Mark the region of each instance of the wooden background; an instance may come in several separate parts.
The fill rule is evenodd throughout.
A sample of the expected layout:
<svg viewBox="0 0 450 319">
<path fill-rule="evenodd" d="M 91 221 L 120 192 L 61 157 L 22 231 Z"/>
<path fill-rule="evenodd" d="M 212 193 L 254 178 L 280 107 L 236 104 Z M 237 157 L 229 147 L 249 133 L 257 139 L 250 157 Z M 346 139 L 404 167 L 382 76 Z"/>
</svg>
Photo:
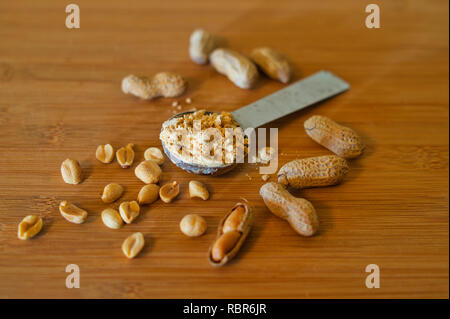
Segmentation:
<svg viewBox="0 0 450 319">
<path fill-rule="evenodd" d="M 81 29 L 71 31 L 65 27 L 65 1 L 0 1 L 0 297 L 121 298 L 449 298 L 449 201 L 448 166 L 449 118 L 448 1 L 377 1 L 381 8 L 381 30 L 365 28 L 365 1 L 247 1 L 237 0 L 219 1 L 102 1 L 74 0 L 81 8 Z M 271 46 L 287 55 L 295 67 L 295 81 L 324 68 L 336 73 L 353 86 L 348 93 L 268 125 L 279 128 L 280 164 L 296 158 L 330 153 L 307 137 L 302 128 L 304 119 L 314 114 L 326 115 L 357 130 L 368 144 L 364 156 L 351 162 L 349 177 L 338 187 L 305 190 L 297 193 L 314 203 L 322 224 L 319 235 L 304 239 L 266 209 L 257 191 L 263 183 L 255 165 L 246 164 L 223 177 L 197 177 L 184 172 L 166 161 L 162 181 L 176 180 L 181 183 L 181 195 L 173 204 L 156 203 L 143 209 L 138 221 L 119 230 L 108 230 L 101 222 L 100 213 L 105 207 L 99 196 L 105 184 L 115 181 L 127 187 L 123 200 L 133 200 L 142 184 L 130 169 L 121 169 L 116 162 L 106 166 L 95 159 L 96 145 L 110 143 L 116 148 L 131 142 L 136 144 L 136 163 L 143 159 L 143 151 L 150 146 L 160 146 L 158 135 L 161 123 L 172 115 L 174 98 L 144 102 L 123 94 L 120 89 L 121 78 L 130 73 L 150 75 L 160 71 L 176 71 L 189 80 L 189 90 L 180 100 L 184 111 L 191 107 L 232 111 L 285 87 L 263 77 L 255 90 L 241 90 L 207 66 L 196 65 L 188 58 L 188 40 L 192 29 L 202 27 L 221 37 L 224 45 L 247 54 L 256 46 Z M 243 196 L 255 205 L 256 222 L 249 238 L 233 262 L 219 270 L 211 267 L 205 258 L 221 216 Z M 179 220 L 187 213 L 200 213 L 208 221 L 208 234 L 196 239 L 186 238 L 178 229 Z M 29 241 L 19 241 L 16 236 L 18 222 L 29 213 L 44 217 L 43 233 Z M 87 179 L 76 187 L 62 182 L 59 164 L 69 156 L 80 160 Z M 84 225 L 69 224 L 58 212 L 58 203 L 67 198 L 89 211 L 89 218 Z M 127 261 L 120 248 L 123 239 L 136 230 L 144 233 L 148 243 L 139 258 Z M 187 182 L 194 178 L 206 182 L 212 194 L 210 201 L 188 200 Z M 365 266 L 374 263 L 381 268 L 381 289 L 365 288 Z M 78 264 L 81 271 L 81 289 L 65 288 L 66 264 Z M 186 97 L 193 98 L 190 107 L 183 102 Z"/>
</svg>

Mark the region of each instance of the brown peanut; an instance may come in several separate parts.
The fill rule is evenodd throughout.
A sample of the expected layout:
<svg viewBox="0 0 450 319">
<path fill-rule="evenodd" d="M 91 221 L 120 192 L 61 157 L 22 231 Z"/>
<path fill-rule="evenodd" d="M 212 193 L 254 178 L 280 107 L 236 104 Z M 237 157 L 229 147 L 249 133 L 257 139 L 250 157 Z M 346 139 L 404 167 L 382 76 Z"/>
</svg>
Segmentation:
<svg viewBox="0 0 450 319">
<path fill-rule="evenodd" d="M 164 162 L 164 156 L 162 152 L 159 148 L 155 147 L 150 147 L 144 152 L 144 156 L 145 160 L 152 160 L 158 164 L 158 165 L 162 165 Z"/>
<path fill-rule="evenodd" d="M 197 29 L 190 35 L 190 42 L 189 53 L 192 60 L 196 63 L 200 64 L 204 64 L 208 63 L 208 58 L 210 54 L 215 47 L 215 41 L 212 35 L 208 31 L 201 29 Z"/>
<path fill-rule="evenodd" d="M 349 169 L 346 160 L 335 155 L 326 155 L 324 156 L 314 157 L 294 160 L 287 163 L 281 167 L 278 173 L 278 182 L 286 186 L 297 188 L 321 187 L 339 184 L 348 172 Z"/>
<path fill-rule="evenodd" d="M 125 147 L 120 148 L 116 153 L 116 157 L 119 164 L 122 168 L 127 168 L 131 166 L 134 160 L 135 154 L 134 150 L 133 149 L 134 145 L 130 143 Z"/>
<path fill-rule="evenodd" d="M 229 80 L 239 87 L 245 89 L 249 89 L 253 87 L 258 78 L 258 70 L 251 60 L 237 52 L 227 49 L 220 48 L 215 50 L 214 50 L 210 56 L 210 61 L 212 65 L 218 72 L 227 76 Z"/>
<path fill-rule="evenodd" d="M 131 94 L 143 99 L 150 100 L 159 97 L 175 97 L 183 94 L 187 87 L 187 82 L 181 75 L 170 72 L 160 72 L 150 79 L 146 77 L 141 77 L 134 75 L 129 75 L 122 80 L 122 91 L 126 94 Z"/>
<path fill-rule="evenodd" d="M 96 158 L 101 162 L 106 164 L 109 163 L 113 160 L 114 156 L 114 151 L 113 147 L 109 144 L 105 144 L 107 145 L 99 145 L 96 150 Z"/>
<path fill-rule="evenodd" d="M 110 208 L 106 208 L 108 209 L 103 210 L 101 214 L 101 217 L 104 224 L 109 228 L 114 229 L 118 229 L 122 227 L 123 223 L 123 221 L 118 211 L 114 209 Z"/>
<path fill-rule="evenodd" d="M 244 242 L 250 230 L 253 216 L 251 210 L 248 205 L 241 203 L 237 203 L 229 213 L 228 212 L 219 224 L 217 236 L 209 251 L 209 260 L 212 266 L 222 266 L 232 259 L 237 253 Z"/>
<path fill-rule="evenodd" d="M 200 198 L 204 200 L 208 200 L 209 196 L 209 193 L 205 185 L 202 183 L 198 181 L 193 180 L 189 182 L 189 192 L 190 198 L 194 198 L 196 197 Z"/>
<path fill-rule="evenodd" d="M 159 197 L 159 192 L 160 188 L 158 185 L 154 184 L 149 184 L 142 187 L 138 195 L 138 203 L 141 205 L 154 203 L 152 202 L 156 201 Z"/>
<path fill-rule="evenodd" d="M 143 234 L 139 232 L 136 232 L 125 239 L 122 245 L 122 250 L 125 256 L 130 259 L 135 257 L 140 253 L 143 248 L 145 244 L 145 240 Z"/>
<path fill-rule="evenodd" d="M 72 184 L 79 184 L 82 180 L 82 170 L 80 165 L 79 162 L 73 159 L 68 158 L 64 161 L 63 162 L 61 166 L 61 171 L 62 177 L 65 182 L 65 183 Z"/>
<path fill-rule="evenodd" d="M 348 159 L 355 158 L 362 154 L 365 147 L 361 138 L 355 131 L 350 128 L 343 126 L 324 116 L 314 115 L 304 122 L 304 127 L 308 136 L 321 145 L 327 148 L 339 156 Z"/>
<path fill-rule="evenodd" d="M 38 216 L 34 215 L 28 215 L 19 223 L 18 228 L 18 238 L 22 240 L 30 239 L 36 235 L 41 231 L 43 224 L 42 218 Z"/>
<path fill-rule="evenodd" d="M 251 58 L 256 65 L 258 65 L 267 76 L 275 80 L 277 80 L 283 83 L 288 83 L 292 72 L 291 67 L 288 61 L 280 54 L 274 50 L 270 48 L 266 47 L 260 47 L 253 50 L 251 54 Z"/>
<path fill-rule="evenodd" d="M 59 206 L 59 209 L 61 214 L 64 218 L 70 222 L 77 224 L 85 223 L 84 222 L 88 215 L 87 211 L 86 211 L 67 201 L 62 201 Z"/>
<path fill-rule="evenodd" d="M 152 160 L 148 160 L 141 162 L 135 169 L 135 173 L 136 177 L 140 179 L 143 182 L 147 184 L 151 184 L 158 183 L 162 172 L 160 167 Z"/>
<path fill-rule="evenodd" d="M 124 189 L 122 185 L 115 183 L 111 183 L 107 185 L 106 185 L 103 191 L 101 198 L 104 203 L 111 203 L 115 201 L 123 195 Z"/>
<path fill-rule="evenodd" d="M 178 182 L 174 181 L 163 185 L 160 189 L 159 194 L 162 201 L 166 203 L 169 203 L 178 196 L 179 192 L 179 186 Z"/>
<path fill-rule="evenodd" d="M 268 209 L 275 215 L 287 221 L 298 234 L 305 236 L 313 236 L 317 231 L 319 226 L 319 222 L 313 205 L 305 199 L 293 197 L 280 183 L 270 182 L 263 185 L 260 190 L 260 193 Z"/>
<path fill-rule="evenodd" d="M 196 214 L 189 214 L 184 216 L 180 222 L 180 228 L 181 232 L 187 236 L 192 237 L 198 237 L 202 235 L 206 232 L 207 226 L 207 224 L 204 218 Z"/>
<path fill-rule="evenodd" d="M 138 203 L 136 201 L 132 201 L 130 202 L 122 202 L 119 207 L 119 209 L 120 215 L 125 223 L 129 224 L 133 222 L 139 215 L 140 211 L 140 207 Z"/>
</svg>

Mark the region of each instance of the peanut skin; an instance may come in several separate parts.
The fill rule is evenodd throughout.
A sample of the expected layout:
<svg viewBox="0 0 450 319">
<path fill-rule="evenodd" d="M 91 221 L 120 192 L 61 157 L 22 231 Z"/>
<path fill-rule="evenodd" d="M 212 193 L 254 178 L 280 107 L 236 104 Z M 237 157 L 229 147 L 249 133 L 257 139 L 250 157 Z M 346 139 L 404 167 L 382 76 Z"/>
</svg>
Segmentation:
<svg viewBox="0 0 450 319">
<path fill-rule="evenodd" d="M 181 75 L 170 72 L 159 72 L 151 79 L 145 77 L 141 77 L 134 75 L 129 75 L 122 80 L 122 91 L 126 94 L 131 94 L 145 100 L 150 100 L 159 97 L 177 97 L 184 93 L 187 87 L 187 82 Z"/>
<path fill-rule="evenodd" d="M 218 72 L 227 76 L 229 80 L 239 87 L 245 89 L 249 89 L 253 87 L 258 77 L 258 70 L 251 60 L 237 52 L 227 49 L 220 48 L 215 50 L 214 50 L 210 56 L 210 60 L 211 64 Z"/>
<path fill-rule="evenodd" d="M 269 77 L 275 80 L 279 81 L 283 83 L 288 83 L 292 72 L 291 67 L 287 60 L 280 54 L 274 50 L 268 47 L 260 47 L 253 50 L 251 54 L 251 58 L 255 64 L 259 66 L 262 71 Z"/>
<path fill-rule="evenodd" d="M 346 160 L 335 155 L 327 155 L 325 156 L 313 157 L 302 159 L 297 159 L 287 163 L 281 167 L 278 173 L 278 182 L 285 186 L 290 186 L 296 188 L 300 188 L 321 187 L 339 184 L 343 180 L 349 169 Z"/>
<path fill-rule="evenodd" d="M 313 205 L 305 199 L 293 197 L 280 183 L 270 182 L 263 185 L 260 190 L 260 193 L 268 209 L 275 215 L 287 221 L 297 233 L 303 236 L 311 236 L 315 234 L 319 227 L 319 222 Z"/>
<path fill-rule="evenodd" d="M 235 230 L 224 233 L 217 239 L 212 248 L 211 255 L 212 259 L 217 262 L 220 262 L 231 249 L 235 246 L 241 235 L 242 234 L 238 231 Z"/>
<path fill-rule="evenodd" d="M 304 122 L 304 127 L 308 136 L 321 145 L 327 148 L 339 156 L 348 159 L 354 158 L 361 155 L 365 147 L 359 135 L 355 131 L 350 128 L 343 126 L 324 116 L 315 115 Z"/>
</svg>

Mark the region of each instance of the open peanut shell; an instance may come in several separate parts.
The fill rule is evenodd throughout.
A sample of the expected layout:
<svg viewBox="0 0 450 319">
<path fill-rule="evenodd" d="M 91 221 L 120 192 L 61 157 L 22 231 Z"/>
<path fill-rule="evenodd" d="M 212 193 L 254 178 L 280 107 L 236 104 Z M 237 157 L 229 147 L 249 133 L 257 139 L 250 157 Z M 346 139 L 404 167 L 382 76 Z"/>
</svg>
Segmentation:
<svg viewBox="0 0 450 319">
<path fill-rule="evenodd" d="M 241 247 L 245 240 L 250 230 L 252 224 L 253 218 L 252 208 L 248 204 L 239 202 L 223 217 L 219 224 L 216 238 L 214 242 L 210 247 L 208 253 L 208 260 L 212 266 L 223 266 L 233 258 L 237 253 Z M 244 207 L 245 211 L 245 216 L 238 226 L 236 230 L 238 230 L 241 234 L 237 242 L 234 246 L 219 262 L 214 260 L 212 257 L 212 249 L 214 244 L 219 238 L 223 233 L 223 227 L 225 222 L 231 213 L 239 206 Z"/>
</svg>

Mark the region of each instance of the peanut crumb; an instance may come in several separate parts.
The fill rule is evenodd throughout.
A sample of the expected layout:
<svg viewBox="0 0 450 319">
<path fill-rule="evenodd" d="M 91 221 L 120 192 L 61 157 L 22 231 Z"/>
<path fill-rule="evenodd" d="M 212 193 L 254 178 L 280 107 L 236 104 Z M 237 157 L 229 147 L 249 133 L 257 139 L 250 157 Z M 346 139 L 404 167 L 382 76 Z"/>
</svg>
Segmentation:
<svg viewBox="0 0 450 319">
<path fill-rule="evenodd" d="M 177 107 L 179 105 L 178 101 L 174 101 L 172 104 L 172 107 Z"/>
<path fill-rule="evenodd" d="M 191 98 L 186 98 L 185 102 L 188 104 L 190 104 L 192 102 Z"/>
<path fill-rule="evenodd" d="M 268 181 L 270 179 L 270 175 L 265 174 L 261 176 L 262 180 L 264 181 Z"/>
</svg>

